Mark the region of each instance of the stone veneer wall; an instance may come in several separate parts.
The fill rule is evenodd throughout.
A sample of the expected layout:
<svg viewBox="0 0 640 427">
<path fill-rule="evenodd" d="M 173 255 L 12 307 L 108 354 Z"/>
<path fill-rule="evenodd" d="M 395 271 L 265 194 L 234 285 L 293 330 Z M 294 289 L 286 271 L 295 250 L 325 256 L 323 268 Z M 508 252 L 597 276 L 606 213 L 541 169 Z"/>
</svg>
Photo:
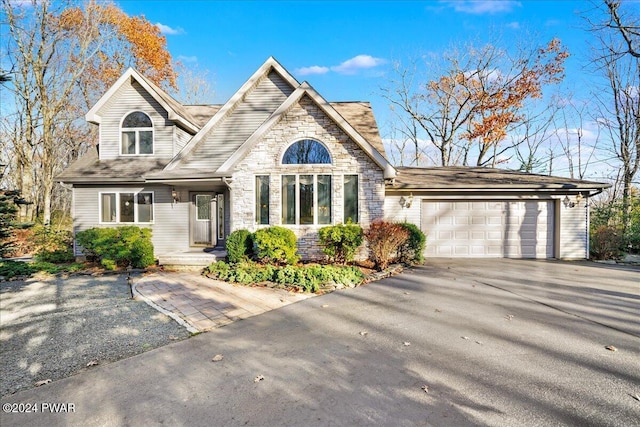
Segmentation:
<svg viewBox="0 0 640 427">
<path fill-rule="evenodd" d="M 281 174 L 332 174 L 332 224 L 343 223 L 343 174 L 359 174 L 359 208 L 360 224 L 365 228 L 373 219 L 382 219 L 385 193 L 383 172 L 378 165 L 373 162 L 311 99 L 305 96 L 287 112 L 280 122 L 275 124 L 236 167 L 231 186 L 231 199 L 233 214 L 231 221 L 231 231 L 244 228 L 253 231 L 262 226 L 255 223 L 255 175 L 270 175 L 270 194 L 269 225 L 281 225 Z M 281 165 L 281 158 L 290 144 L 301 139 L 314 139 L 323 143 L 332 155 L 332 165 Z M 322 255 L 318 243 L 318 229 L 325 225 L 282 225 L 293 230 L 298 237 L 298 250 L 303 259 L 319 259 Z"/>
</svg>

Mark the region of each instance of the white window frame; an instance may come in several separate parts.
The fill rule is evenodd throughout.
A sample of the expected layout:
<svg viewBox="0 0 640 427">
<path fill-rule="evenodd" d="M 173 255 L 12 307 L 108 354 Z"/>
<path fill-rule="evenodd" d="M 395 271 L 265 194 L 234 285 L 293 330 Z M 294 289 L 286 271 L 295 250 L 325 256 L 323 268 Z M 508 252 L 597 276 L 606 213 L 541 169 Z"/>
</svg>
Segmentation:
<svg viewBox="0 0 640 427">
<path fill-rule="evenodd" d="M 285 226 L 324 226 L 333 225 L 335 216 L 334 211 L 335 202 L 334 197 L 335 179 L 334 175 L 326 173 L 283 173 L 280 177 L 280 191 L 281 195 L 280 212 L 280 225 Z M 309 175 L 313 176 L 314 195 L 313 202 L 313 212 L 314 220 L 312 224 L 300 224 L 300 176 L 303 175 Z M 295 223 L 290 224 L 283 222 L 282 183 L 284 176 L 295 176 Z M 319 217 L 318 212 L 318 180 L 317 182 L 318 176 L 331 176 L 330 200 L 331 204 L 330 209 L 330 221 L 322 224 L 318 222 Z"/>
<path fill-rule="evenodd" d="M 155 135 L 153 118 L 145 112 L 140 110 L 133 110 L 128 112 L 123 115 L 120 121 L 119 142 L 119 152 L 121 156 L 150 156 L 154 155 L 155 151 Z M 150 120 L 152 124 L 152 127 L 129 128 L 124 128 L 123 125 L 124 119 L 131 114 L 137 112 L 142 113 L 146 115 Z M 143 131 L 151 131 L 152 143 L 152 153 L 147 153 L 141 154 L 139 145 L 140 141 L 139 132 Z M 122 142 L 123 136 L 123 132 L 135 132 L 135 153 L 123 153 L 123 147 Z"/>
<path fill-rule="evenodd" d="M 154 224 L 155 220 L 155 208 L 156 200 L 154 191 L 146 190 L 141 191 L 100 191 L 98 194 L 99 201 L 98 206 L 98 223 L 106 225 L 123 224 Z M 120 222 L 120 194 L 134 194 L 134 222 Z M 103 194 L 115 194 L 116 222 L 104 222 L 102 216 L 102 206 Z M 152 221 L 148 222 L 140 222 L 138 216 L 138 194 L 151 194 L 151 209 Z"/>
<path fill-rule="evenodd" d="M 211 221 L 213 213 L 211 208 L 214 197 L 213 195 L 207 194 L 196 194 L 195 197 L 195 203 L 196 213 L 195 217 L 196 221 Z M 200 219 L 198 213 L 199 213 L 198 208 L 199 207 L 198 200 L 199 197 L 209 197 L 209 218 L 205 219 Z"/>
</svg>

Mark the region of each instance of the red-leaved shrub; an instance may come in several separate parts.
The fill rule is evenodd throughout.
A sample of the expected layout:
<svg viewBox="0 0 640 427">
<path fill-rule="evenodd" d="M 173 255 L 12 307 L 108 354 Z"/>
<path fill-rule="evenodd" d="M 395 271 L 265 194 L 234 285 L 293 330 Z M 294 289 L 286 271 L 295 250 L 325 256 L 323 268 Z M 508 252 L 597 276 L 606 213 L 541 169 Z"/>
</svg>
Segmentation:
<svg viewBox="0 0 640 427">
<path fill-rule="evenodd" d="M 398 254 L 398 249 L 406 242 L 409 237 L 409 233 L 405 228 L 398 224 L 377 220 L 370 224 L 370 226 L 365 233 L 371 255 L 371 259 L 379 270 L 385 269 Z"/>
</svg>

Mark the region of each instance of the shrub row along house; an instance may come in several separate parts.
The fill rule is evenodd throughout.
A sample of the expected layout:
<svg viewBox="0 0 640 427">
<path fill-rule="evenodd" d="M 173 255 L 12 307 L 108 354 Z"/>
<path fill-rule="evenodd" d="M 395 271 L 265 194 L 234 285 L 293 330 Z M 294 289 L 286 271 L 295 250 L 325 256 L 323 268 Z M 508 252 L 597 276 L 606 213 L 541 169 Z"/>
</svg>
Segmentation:
<svg viewBox="0 0 640 427">
<path fill-rule="evenodd" d="M 418 168 L 394 167 L 388 161 L 369 102 L 328 102 L 307 83 L 300 83 L 273 58 L 269 58 L 224 105 L 182 105 L 134 69 L 127 70 L 87 114 L 85 119 L 99 126 L 99 146 L 66 169 L 57 179 L 73 186 L 73 216 L 75 232 L 93 227 L 132 225 L 152 228 L 154 249 L 161 263 L 196 263 L 188 254 L 203 256 L 207 249 L 222 245 L 232 231 L 245 228 L 251 231 L 274 224 L 292 229 L 298 237 L 299 254 L 306 259 L 319 258 L 318 231 L 323 226 L 351 221 L 365 227 L 375 219 L 412 222 L 427 234 L 426 256 L 463 257 L 580 258 L 588 257 L 588 198 L 605 188 L 607 184 L 485 168 L 450 167 Z"/>
</svg>

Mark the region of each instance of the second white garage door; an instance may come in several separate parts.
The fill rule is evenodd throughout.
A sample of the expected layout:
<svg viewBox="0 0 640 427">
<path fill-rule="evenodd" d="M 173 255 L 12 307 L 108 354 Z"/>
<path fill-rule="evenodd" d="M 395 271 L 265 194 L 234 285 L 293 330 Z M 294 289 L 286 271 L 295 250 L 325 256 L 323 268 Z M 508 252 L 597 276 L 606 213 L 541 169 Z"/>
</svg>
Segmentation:
<svg viewBox="0 0 640 427">
<path fill-rule="evenodd" d="M 554 257 L 554 203 L 550 201 L 462 200 L 445 201 L 427 200 L 422 202 L 421 211 L 421 228 L 427 236 L 426 256 L 439 257 L 550 258 Z"/>
</svg>

